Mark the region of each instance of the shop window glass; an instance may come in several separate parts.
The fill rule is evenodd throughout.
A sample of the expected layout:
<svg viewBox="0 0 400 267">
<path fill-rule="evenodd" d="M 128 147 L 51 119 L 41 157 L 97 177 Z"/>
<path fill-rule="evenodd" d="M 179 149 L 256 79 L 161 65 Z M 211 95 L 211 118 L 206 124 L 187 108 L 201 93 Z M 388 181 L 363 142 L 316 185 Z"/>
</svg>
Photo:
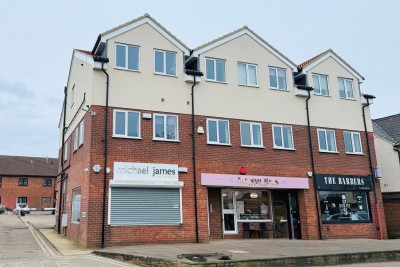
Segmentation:
<svg viewBox="0 0 400 267">
<path fill-rule="evenodd" d="M 235 191 L 236 205 L 237 216 L 238 220 L 271 220 L 271 212 L 272 208 L 270 199 L 271 199 L 269 191 L 242 190 Z"/>
<path fill-rule="evenodd" d="M 361 191 L 319 191 L 322 220 L 325 223 L 342 223 L 365 222 L 370 220 L 369 206 L 368 203 L 367 192 Z"/>
</svg>

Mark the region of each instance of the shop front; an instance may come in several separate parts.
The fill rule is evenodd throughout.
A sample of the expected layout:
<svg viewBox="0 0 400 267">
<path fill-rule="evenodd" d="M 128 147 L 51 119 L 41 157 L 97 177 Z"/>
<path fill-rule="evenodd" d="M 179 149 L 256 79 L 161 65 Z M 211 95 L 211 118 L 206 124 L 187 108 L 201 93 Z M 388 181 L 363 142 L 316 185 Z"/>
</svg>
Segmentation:
<svg viewBox="0 0 400 267">
<path fill-rule="evenodd" d="M 361 223 L 371 223 L 371 210 L 369 196 L 368 192 L 372 190 L 372 184 L 371 177 L 367 176 L 356 176 L 333 174 L 316 174 L 316 187 L 319 192 L 320 207 L 321 219 L 323 224 Z"/>
<path fill-rule="evenodd" d="M 212 174 L 203 173 L 201 176 L 201 184 L 208 187 L 208 213 L 209 233 L 211 239 L 232 238 L 300 238 L 300 221 L 297 197 L 297 190 L 309 189 L 309 182 L 307 178 L 295 177 L 255 176 L 244 175 Z"/>
</svg>

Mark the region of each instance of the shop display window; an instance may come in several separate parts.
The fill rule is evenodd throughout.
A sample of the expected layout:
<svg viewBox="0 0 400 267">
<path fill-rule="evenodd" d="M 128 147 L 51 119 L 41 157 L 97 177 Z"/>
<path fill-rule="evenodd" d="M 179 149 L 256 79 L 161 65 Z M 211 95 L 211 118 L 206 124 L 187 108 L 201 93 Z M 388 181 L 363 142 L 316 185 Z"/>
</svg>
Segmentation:
<svg viewBox="0 0 400 267">
<path fill-rule="evenodd" d="M 236 212 L 238 221 L 247 220 L 271 220 L 272 216 L 271 215 L 272 206 L 271 205 L 271 198 L 270 191 L 243 190 L 235 190 Z"/>
<path fill-rule="evenodd" d="M 321 215 L 323 223 L 343 223 L 366 222 L 370 221 L 370 215 L 368 202 L 367 192 L 363 191 L 320 191 L 319 193 L 320 199 Z"/>
</svg>

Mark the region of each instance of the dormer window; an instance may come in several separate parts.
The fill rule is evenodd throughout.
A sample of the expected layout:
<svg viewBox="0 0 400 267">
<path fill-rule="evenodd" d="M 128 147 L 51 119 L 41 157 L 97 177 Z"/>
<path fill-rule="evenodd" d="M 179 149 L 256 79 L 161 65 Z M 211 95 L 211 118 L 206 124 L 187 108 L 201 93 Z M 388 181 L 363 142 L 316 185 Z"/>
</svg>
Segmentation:
<svg viewBox="0 0 400 267">
<path fill-rule="evenodd" d="M 130 45 L 116 44 L 115 63 L 116 68 L 129 70 L 138 71 L 139 69 L 139 47 Z"/>
<path fill-rule="evenodd" d="M 325 96 L 329 96 L 328 81 L 328 76 L 319 74 L 314 74 L 312 75 L 313 79 L 313 84 L 314 94 L 319 95 Z"/>
<path fill-rule="evenodd" d="M 174 52 L 165 51 L 155 50 L 155 67 L 154 71 L 156 74 L 160 74 L 170 76 L 176 76 L 176 53 Z"/>
<path fill-rule="evenodd" d="M 339 94 L 340 98 L 347 99 L 354 99 L 353 82 L 351 79 L 339 78 L 338 77 L 339 90 Z"/>
</svg>

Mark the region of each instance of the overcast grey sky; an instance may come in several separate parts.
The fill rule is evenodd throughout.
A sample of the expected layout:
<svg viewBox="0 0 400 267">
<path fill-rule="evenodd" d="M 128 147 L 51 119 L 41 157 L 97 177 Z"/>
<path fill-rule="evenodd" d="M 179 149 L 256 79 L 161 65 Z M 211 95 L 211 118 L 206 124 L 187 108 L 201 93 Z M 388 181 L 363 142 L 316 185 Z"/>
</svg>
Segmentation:
<svg viewBox="0 0 400 267">
<path fill-rule="evenodd" d="M 150 1 L 98 0 L 94 1 L 62 0 L 21 0 L 17 1 L 2 1 L 0 11 L 0 32 L 3 36 L 0 40 L 1 61 L 0 68 L 0 154 L 5 155 L 44 156 L 58 157 L 58 124 L 63 98 L 63 89 L 67 82 L 68 72 L 73 48 L 91 50 L 99 33 L 148 13 L 187 45 L 192 48 L 246 25 L 297 64 L 301 63 L 330 48 L 331 48 L 366 78 L 361 87 L 363 92 L 376 95 L 376 99 L 371 109 L 373 119 L 399 113 L 400 87 L 397 80 L 399 71 L 395 68 L 400 62 L 400 1 L 396 0 L 342 0 L 312 0 L 294 1 L 290 0 L 268 1 L 263 0 L 249 1 L 232 0 L 228 1 L 205 0 L 199 1 L 156 0 Z"/>
</svg>

